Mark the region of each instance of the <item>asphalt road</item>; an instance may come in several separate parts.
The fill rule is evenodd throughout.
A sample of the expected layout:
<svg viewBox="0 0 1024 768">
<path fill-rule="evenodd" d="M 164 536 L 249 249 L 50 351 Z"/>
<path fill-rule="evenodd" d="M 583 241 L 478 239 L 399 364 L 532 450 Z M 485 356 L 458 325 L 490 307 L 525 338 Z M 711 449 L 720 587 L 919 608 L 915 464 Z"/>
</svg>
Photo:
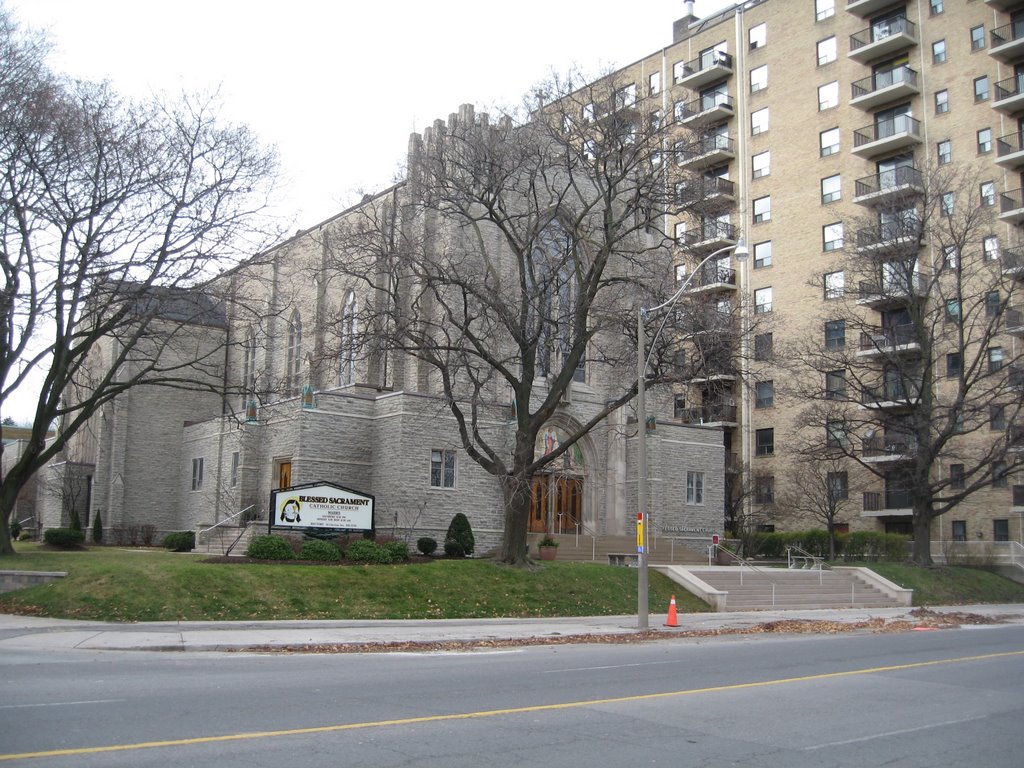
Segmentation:
<svg viewBox="0 0 1024 768">
<path fill-rule="evenodd" d="M 10 650 L 0 658 L 0 764 L 42 766 L 310 766 L 587 766 L 928 766 L 1018 767 L 1024 763 L 1024 626 L 987 626 L 938 631 L 824 636 L 758 636 L 666 641 L 640 645 L 532 647 L 456 654 L 274 655 Z"/>
</svg>

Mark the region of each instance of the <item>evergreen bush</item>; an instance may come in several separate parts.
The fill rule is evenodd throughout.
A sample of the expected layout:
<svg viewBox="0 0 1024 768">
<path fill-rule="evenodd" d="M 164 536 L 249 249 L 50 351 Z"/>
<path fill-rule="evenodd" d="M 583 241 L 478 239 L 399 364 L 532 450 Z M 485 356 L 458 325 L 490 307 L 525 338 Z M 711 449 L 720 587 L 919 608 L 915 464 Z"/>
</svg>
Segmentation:
<svg viewBox="0 0 1024 768">
<path fill-rule="evenodd" d="M 465 514 L 460 512 L 453 516 L 445 537 L 445 552 L 453 557 L 462 557 L 471 555 L 474 551 L 475 543 L 471 525 Z M 457 546 L 449 547 L 450 541 Z"/>
<path fill-rule="evenodd" d="M 104 532 L 102 520 L 100 511 L 98 509 L 93 521 L 92 530 L 92 542 L 95 544 L 100 544 L 103 542 Z"/>
<path fill-rule="evenodd" d="M 246 553 L 250 558 L 265 560 L 285 560 L 294 558 L 295 553 L 289 541 L 282 536 L 274 535 L 261 535 L 253 538 L 248 547 Z"/>
<path fill-rule="evenodd" d="M 417 548 L 419 552 L 426 556 L 433 554 L 437 550 L 438 542 L 434 539 L 430 537 L 422 537 L 417 540 Z"/>
<path fill-rule="evenodd" d="M 80 547 L 84 543 L 85 539 L 84 533 L 80 530 L 76 530 L 69 528 L 49 528 L 44 533 L 44 542 L 55 547 L 71 549 Z"/>
<path fill-rule="evenodd" d="M 338 546 L 332 542 L 313 538 L 307 540 L 302 544 L 298 557 L 303 560 L 310 560 L 324 562 L 336 562 L 341 560 L 342 554 Z"/>
<path fill-rule="evenodd" d="M 164 539 L 162 546 L 167 549 L 176 552 L 186 552 L 195 549 L 195 531 L 181 531 L 169 533 Z"/>
<path fill-rule="evenodd" d="M 72 509 L 70 513 L 69 529 L 73 530 L 82 531 L 82 526 L 80 518 L 76 510 Z"/>
<path fill-rule="evenodd" d="M 10 536 L 11 540 L 18 540 L 19 536 L 21 532 L 21 524 L 16 521 L 10 523 L 9 528 Z"/>
<path fill-rule="evenodd" d="M 354 562 L 386 564 L 392 562 L 390 553 L 386 550 L 380 547 L 373 541 L 366 539 L 360 539 L 351 542 L 348 547 L 345 553 L 346 558 Z"/>
</svg>

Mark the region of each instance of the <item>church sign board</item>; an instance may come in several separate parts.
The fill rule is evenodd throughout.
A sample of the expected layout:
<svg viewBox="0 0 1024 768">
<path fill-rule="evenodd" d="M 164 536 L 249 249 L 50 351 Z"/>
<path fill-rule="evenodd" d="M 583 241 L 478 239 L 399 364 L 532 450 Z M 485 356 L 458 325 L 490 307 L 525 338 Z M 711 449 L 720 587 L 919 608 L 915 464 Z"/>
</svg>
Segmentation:
<svg viewBox="0 0 1024 768">
<path fill-rule="evenodd" d="M 280 528 L 296 529 L 315 528 L 351 531 L 372 531 L 374 527 L 374 497 L 329 482 L 319 482 L 274 490 L 271 494 L 269 529 Z"/>
</svg>

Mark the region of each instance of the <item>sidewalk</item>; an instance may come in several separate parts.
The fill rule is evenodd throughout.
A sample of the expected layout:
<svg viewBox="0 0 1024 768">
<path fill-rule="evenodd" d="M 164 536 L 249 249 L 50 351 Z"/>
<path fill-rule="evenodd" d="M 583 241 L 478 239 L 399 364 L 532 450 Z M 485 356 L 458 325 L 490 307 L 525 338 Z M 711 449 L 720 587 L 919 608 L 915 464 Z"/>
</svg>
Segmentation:
<svg viewBox="0 0 1024 768">
<path fill-rule="evenodd" d="M 153 622 L 124 624 L 0 615 L 0 650 L 54 650 L 226 651 L 246 648 L 346 644 L 429 643 L 516 640 L 595 635 L 622 635 L 636 633 L 636 616 L 578 617 L 535 619 L 491 619 L 358 621 Z M 756 630 L 764 624 L 782 621 L 811 621 L 850 624 L 880 619 L 889 622 L 901 620 L 915 621 L 912 608 L 842 609 L 680 614 L 678 628 L 664 628 L 665 615 L 651 614 L 649 627 L 668 636 L 689 631 Z M 929 607 L 933 613 L 964 615 L 963 622 L 969 624 L 973 616 L 1009 624 L 1024 625 L 1024 603 Z"/>
</svg>

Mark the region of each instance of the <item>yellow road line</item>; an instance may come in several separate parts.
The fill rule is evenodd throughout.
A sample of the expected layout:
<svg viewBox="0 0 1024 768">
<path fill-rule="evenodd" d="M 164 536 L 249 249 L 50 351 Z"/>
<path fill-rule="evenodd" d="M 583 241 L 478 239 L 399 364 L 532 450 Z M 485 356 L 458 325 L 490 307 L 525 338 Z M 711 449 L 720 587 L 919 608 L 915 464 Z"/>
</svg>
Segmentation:
<svg viewBox="0 0 1024 768">
<path fill-rule="evenodd" d="M 266 731 L 94 747 L 73 748 L 11 754 L 0 754 L 0 761 L 66 756 L 76 756 L 176 746 L 185 746 L 246 740 L 336 732 L 361 729 L 462 720 L 577 708 L 600 705 L 644 701 L 709 693 L 740 690 L 828 679 L 995 659 L 1024 655 L 1024 650 L 1014 651 L 910 663 L 763 681 L 667 692 L 626 696 L 463 713 L 455 713 L 396 719 L 282 730 Z"/>
</svg>

